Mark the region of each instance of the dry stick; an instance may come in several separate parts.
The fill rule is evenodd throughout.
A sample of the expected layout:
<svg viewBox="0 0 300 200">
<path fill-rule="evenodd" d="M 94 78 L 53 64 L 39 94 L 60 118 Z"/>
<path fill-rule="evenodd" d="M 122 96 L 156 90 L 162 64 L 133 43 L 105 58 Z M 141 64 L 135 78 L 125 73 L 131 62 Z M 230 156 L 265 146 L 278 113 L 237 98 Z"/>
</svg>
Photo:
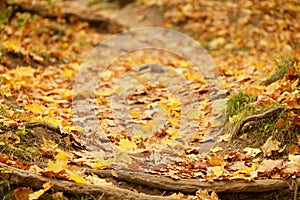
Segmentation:
<svg viewBox="0 0 300 200">
<path fill-rule="evenodd" d="M 140 193 L 133 192 L 128 190 L 119 188 L 112 186 L 103 185 L 81 184 L 73 182 L 62 180 L 47 178 L 35 173 L 15 168 L 2 163 L 0 163 L 1 170 L 0 171 L 0 178 L 6 180 L 19 186 L 29 187 L 37 189 L 40 189 L 45 182 L 48 182 L 52 184 L 52 189 L 56 191 L 62 191 L 66 193 L 73 194 L 103 195 L 107 199 L 111 199 L 113 200 L 118 199 L 127 200 L 125 199 L 136 200 L 155 200 L 159 199 L 164 200 L 174 200 L 174 198 L 168 197 L 156 196 L 152 196 Z"/>
<path fill-rule="evenodd" d="M 238 136 L 239 133 L 245 124 L 251 121 L 255 121 L 258 120 L 263 119 L 270 116 L 280 110 L 282 110 L 285 108 L 281 107 L 278 107 L 268 110 L 265 112 L 258 114 L 250 116 L 249 116 L 244 119 L 239 123 L 238 122 L 234 128 L 234 130 L 232 136 L 234 137 Z"/>
<path fill-rule="evenodd" d="M 252 182 L 249 182 L 241 180 L 228 180 L 208 182 L 204 182 L 197 179 L 184 179 L 176 180 L 166 177 L 158 175 L 147 174 L 140 172 L 133 172 L 122 170 L 114 170 L 114 175 L 117 174 L 117 177 L 112 175 L 112 170 L 102 170 L 88 169 L 87 171 L 95 174 L 102 177 L 111 177 L 115 179 L 128 182 L 133 183 L 137 185 L 142 185 L 163 190 L 175 191 L 185 193 L 194 194 L 197 190 L 201 189 L 205 189 L 209 191 L 214 191 L 218 193 L 229 193 L 252 192 L 266 192 L 276 190 L 281 190 L 286 189 L 289 187 L 287 182 L 283 180 L 268 179 L 262 180 L 256 180 Z"/>
</svg>

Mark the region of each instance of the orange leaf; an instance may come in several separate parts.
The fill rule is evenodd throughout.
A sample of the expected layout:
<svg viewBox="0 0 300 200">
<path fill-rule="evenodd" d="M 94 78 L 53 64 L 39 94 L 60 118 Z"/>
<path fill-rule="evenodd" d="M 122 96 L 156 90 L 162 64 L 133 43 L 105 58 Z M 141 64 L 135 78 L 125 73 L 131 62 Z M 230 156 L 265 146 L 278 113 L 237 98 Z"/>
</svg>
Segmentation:
<svg viewBox="0 0 300 200">
<path fill-rule="evenodd" d="M 20 187 L 22 188 L 18 188 L 14 190 L 14 196 L 16 200 L 29 200 L 29 194 L 31 194 L 33 192 L 31 188 Z"/>
</svg>

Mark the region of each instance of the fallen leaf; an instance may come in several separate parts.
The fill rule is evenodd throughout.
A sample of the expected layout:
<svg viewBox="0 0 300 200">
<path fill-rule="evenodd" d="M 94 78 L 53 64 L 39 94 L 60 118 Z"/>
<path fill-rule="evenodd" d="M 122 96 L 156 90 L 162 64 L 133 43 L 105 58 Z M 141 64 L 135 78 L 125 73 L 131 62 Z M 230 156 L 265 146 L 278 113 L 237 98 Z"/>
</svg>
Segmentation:
<svg viewBox="0 0 300 200">
<path fill-rule="evenodd" d="M 45 189 L 41 189 L 37 191 L 30 194 L 29 195 L 29 200 L 34 200 L 39 198 L 40 197 L 48 190 L 52 187 L 52 184 L 48 182 L 47 182 L 43 184 L 43 188 Z"/>
<path fill-rule="evenodd" d="M 20 187 L 22 188 L 18 188 L 14 190 L 14 194 L 15 200 L 29 200 L 29 194 L 30 194 L 34 191 L 30 188 Z"/>
<path fill-rule="evenodd" d="M 210 150 L 210 151 L 214 153 L 220 151 L 224 150 L 223 149 L 222 147 L 218 146 L 215 147 Z"/>
<path fill-rule="evenodd" d="M 272 137 L 271 135 L 261 147 L 262 152 L 266 155 L 269 156 L 273 155 L 272 154 L 272 151 L 279 151 L 280 149 L 279 145 L 281 144 L 276 140 L 272 138 Z"/>
<path fill-rule="evenodd" d="M 133 142 L 127 139 L 120 139 L 119 146 L 117 146 L 118 148 L 126 152 L 128 152 L 128 151 L 136 149 L 137 145 Z"/>
<path fill-rule="evenodd" d="M 208 191 L 205 189 L 200 189 L 196 192 L 196 196 L 198 199 L 196 200 L 217 200 L 219 199 L 217 195 L 213 190 L 212 193 L 209 195 Z"/>
<path fill-rule="evenodd" d="M 253 148 L 247 147 L 242 150 L 245 152 L 247 157 L 254 157 L 252 158 L 256 157 L 260 152 L 261 154 L 261 150 L 258 148 Z"/>
<path fill-rule="evenodd" d="M 48 170 L 53 172 L 57 173 L 66 169 L 67 169 L 68 165 L 67 162 L 68 164 L 68 160 L 67 153 L 62 151 L 58 153 L 55 158 L 55 162 L 54 162 L 51 160 L 48 161 Z"/>
</svg>

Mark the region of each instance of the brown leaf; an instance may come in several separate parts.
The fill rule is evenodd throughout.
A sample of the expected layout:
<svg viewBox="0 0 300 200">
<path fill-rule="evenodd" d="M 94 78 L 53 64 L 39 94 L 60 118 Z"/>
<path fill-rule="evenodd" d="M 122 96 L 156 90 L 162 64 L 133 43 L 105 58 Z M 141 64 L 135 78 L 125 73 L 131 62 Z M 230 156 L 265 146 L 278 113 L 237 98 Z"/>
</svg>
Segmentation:
<svg viewBox="0 0 300 200">
<path fill-rule="evenodd" d="M 258 167 L 257 171 L 264 174 L 268 174 L 272 172 L 275 168 L 280 169 L 284 168 L 283 167 L 283 160 L 274 160 L 266 159 L 268 160 L 263 160 L 263 161 Z"/>
<path fill-rule="evenodd" d="M 220 165 L 224 164 L 225 161 L 222 159 L 221 159 L 217 156 L 213 154 L 208 154 L 206 157 L 207 160 L 209 165 L 213 167 L 216 166 L 222 166 Z"/>
<path fill-rule="evenodd" d="M 16 200 L 29 200 L 29 194 L 30 194 L 34 191 L 30 188 L 21 187 L 14 190 L 14 196 Z"/>
<path fill-rule="evenodd" d="M 276 125 L 278 128 L 283 128 L 285 124 L 285 120 L 282 118 L 281 118 L 277 120 Z"/>
<path fill-rule="evenodd" d="M 272 151 L 279 151 L 280 149 L 279 145 L 281 144 L 276 140 L 274 138 L 274 141 L 271 135 L 261 147 L 261 149 L 264 154 L 268 156 L 271 156 L 272 155 Z"/>
</svg>

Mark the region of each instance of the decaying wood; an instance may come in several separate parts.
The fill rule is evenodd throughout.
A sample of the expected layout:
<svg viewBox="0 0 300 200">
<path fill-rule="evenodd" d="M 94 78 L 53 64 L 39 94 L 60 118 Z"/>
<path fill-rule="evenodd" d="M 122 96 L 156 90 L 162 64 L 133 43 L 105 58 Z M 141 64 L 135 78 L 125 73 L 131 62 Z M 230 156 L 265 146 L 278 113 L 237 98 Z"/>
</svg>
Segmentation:
<svg viewBox="0 0 300 200">
<path fill-rule="evenodd" d="M 127 200 L 125 199 L 136 200 L 155 200 L 159 199 L 166 200 L 171 200 L 175 199 L 170 197 L 154 196 L 148 195 L 127 190 L 111 186 L 103 185 L 80 184 L 68 181 L 53 179 L 44 177 L 35 173 L 19 169 L 17 169 L 2 163 L 0 163 L 1 170 L 0 171 L 0 178 L 8 181 L 19 186 L 30 187 L 36 189 L 40 189 L 45 182 L 48 182 L 52 184 L 52 189 L 55 191 L 62 191 L 65 193 L 76 194 L 99 195 L 106 199 L 111 199 L 113 200 L 118 199 Z"/>
<path fill-rule="evenodd" d="M 236 124 L 233 131 L 232 137 L 234 137 L 238 136 L 240 131 L 241 131 L 245 124 L 252 121 L 256 121 L 259 120 L 264 119 L 271 116 L 277 112 L 282 110 L 285 108 L 281 107 L 277 107 L 272 109 L 271 109 L 259 114 L 249 116 L 244 119 L 239 123 Z"/>
</svg>

